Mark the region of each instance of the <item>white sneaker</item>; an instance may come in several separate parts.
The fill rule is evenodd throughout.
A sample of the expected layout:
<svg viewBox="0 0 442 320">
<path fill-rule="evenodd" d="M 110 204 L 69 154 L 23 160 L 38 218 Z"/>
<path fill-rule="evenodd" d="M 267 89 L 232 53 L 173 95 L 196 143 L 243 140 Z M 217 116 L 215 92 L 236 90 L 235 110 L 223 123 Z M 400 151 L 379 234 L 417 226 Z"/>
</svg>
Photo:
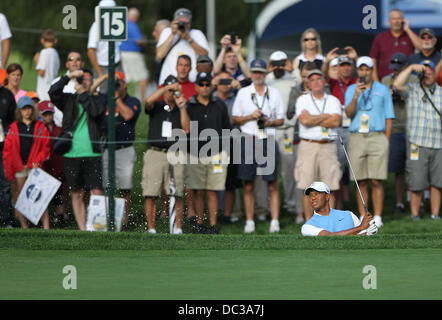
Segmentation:
<svg viewBox="0 0 442 320">
<path fill-rule="evenodd" d="M 279 220 L 272 220 L 270 224 L 270 227 L 269 232 L 271 233 L 275 233 L 280 231 L 280 229 Z"/>
<path fill-rule="evenodd" d="M 249 234 L 249 233 L 253 233 L 255 230 L 255 224 L 253 220 L 246 220 L 246 224 L 244 229 L 244 233 Z"/>
<path fill-rule="evenodd" d="M 299 216 L 297 216 L 296 219 L 296 224 L 301 224 L 305 222 L 303 221 L 305 221 L 303 217 Z"/>
<path fill-rule="evenodd" d="M 440 220 L 441 219 L 439 215 L 431 215 L 431 219 L 434 220 Z"/>
<path fill-rule="evenodd" d="M 150 234 L 156 234 L 157 233 L 155 229 L 149 229 L 148 232 Z"/>
<path fill-rule="evenodd" d="M 374 216 L 374 220 L 377 227 L 378 228 L 382 227 L 383 225 L 382 219 L 381 216 Z"/>
<path fill-rule="evenodd" d="M 173 234 L 183 234 L 183 232 L 181 228 L 176 228 L 173 230 Z"/>
</svg>

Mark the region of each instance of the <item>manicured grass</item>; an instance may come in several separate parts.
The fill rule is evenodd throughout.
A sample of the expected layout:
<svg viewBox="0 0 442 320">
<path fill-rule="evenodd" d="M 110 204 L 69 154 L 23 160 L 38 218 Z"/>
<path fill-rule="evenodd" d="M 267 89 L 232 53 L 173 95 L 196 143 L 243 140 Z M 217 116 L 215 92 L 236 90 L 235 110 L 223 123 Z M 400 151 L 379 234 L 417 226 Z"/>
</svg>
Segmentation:
<svg viewBox="0 0 442 320">
<path fill-rule="evenodd" d="M 2 269 L 0 276 L 0 299 L 134 299 L 191 300 L 280 299 L 284 300 L 303 299 L 442 299 L 442 289 L 440 285 L 442 254 L 442 249 L 334 250 L 176 250 L 172 251 L 154 250 L 143 251 L 129 250 L 120 251 L 98 250 L 41 251 L 25 250 L 0 250 L 0 258 Z M 67 265 L 75 266 L 77 274 L 77 290 L 65 290 L 62 285 L 65 275 L 62 269 Z M 362 272 L 365 265 L 373 265 L 376 269 L 376 290 L 364 290 L 363 281 L 367 274 Z"/>
</svg>

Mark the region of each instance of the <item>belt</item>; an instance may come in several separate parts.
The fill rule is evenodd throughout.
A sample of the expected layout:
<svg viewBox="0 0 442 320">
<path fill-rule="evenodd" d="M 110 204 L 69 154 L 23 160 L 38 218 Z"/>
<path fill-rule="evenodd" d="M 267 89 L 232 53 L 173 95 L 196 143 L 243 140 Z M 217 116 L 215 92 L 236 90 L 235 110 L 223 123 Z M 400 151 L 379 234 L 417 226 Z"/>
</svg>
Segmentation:
<svg viewBox="0 0 442 320">
<path fill-rule="evenodd" d="M 307 142 L 317 143 L 320 144 L 324 144 L 334 142 L 334 140 L 319 140 L 303 139 L 304 138 L 300 139 Z"/>
<path fill-rule="evenodd" d="M 151 149 L 151 150 L 160 152 L 167 153 L 168 151 L 168 149 L 162 148 L 152 146 L 148 148 Z"/>
</svg>

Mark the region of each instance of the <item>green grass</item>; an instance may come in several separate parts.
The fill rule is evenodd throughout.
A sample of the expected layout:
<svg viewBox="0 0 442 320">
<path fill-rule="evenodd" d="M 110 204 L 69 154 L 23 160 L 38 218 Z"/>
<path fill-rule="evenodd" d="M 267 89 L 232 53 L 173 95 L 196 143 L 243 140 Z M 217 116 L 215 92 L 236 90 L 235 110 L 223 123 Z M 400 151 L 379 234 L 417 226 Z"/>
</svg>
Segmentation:
<svg viewBox="0 0 442 320">
<path fill-rule="evenodd" d="M 71 210 L 70 220 L 66 229 L 45 231 L 33 226 L 30 230 L 12 229 L 0 229 L 0 299 L 173 299 L 184 300 L 280 299 L 284 300 L 303 299 L 441 299 L 442 222 L 429 219 L 429 204 L 426 203 L 424 219 L 417 222 L 411 221 L 409 210 L 402 214 L 394 214 L 394 178 L 391 174 L 385 184 L 384 226 L 375 237 L 348 236 L 343 237 L 307 238 L 300 235 L 301 226 L 295 224 L 295 217 L 282 210 L 280 219 L 281 233 L 274 235 L 268 235 L 269 221 L 256 223 L 256 232 L 252 235 L 243 235 L 244 219 L 234 224 L 223 224 L 219 221 L 221 235 L 206 235 L 192 234 L 192 228 L 184 221 L 184 236 L 168 235 L 168 219 L 157 219 L 157 235 L 148 235 L 141 187 L 142 159 L 147 143 L 135 143 L 138 158 L 135 167 L 132 209 L 129 232 L 117 233 L 95 233 L 78 231 Z M 20 61 L 25 70 L 21 88 L 34 91 L 37 75 L 31 62 L 13 52 L 9 62 Z M 64 290 L 61 283 L 66 275 L 61 272 L 66 264 L 77 267 L 78 290 Z M 361 283 L 366 275 L 361 272 L 365 265 L 374 265 L 377 271 L 377 290 L 364 290 Z M 148 128 L 148 117 L 142 112 L 137 123 L 137 140 L 146 140 Z M 351 202 L 345 204 L 345 208 L 357 212 L 354 187 L 351 192 Z M 285 196 L 281 187 L 281 200 Z"/>
</svg>

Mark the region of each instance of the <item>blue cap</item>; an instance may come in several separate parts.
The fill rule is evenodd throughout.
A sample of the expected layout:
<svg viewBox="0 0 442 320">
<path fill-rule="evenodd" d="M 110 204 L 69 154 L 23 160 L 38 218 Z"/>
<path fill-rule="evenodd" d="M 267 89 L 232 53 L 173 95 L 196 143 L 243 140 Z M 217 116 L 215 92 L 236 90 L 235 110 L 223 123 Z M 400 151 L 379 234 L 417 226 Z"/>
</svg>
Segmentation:
<svg viewBox="0 0 442 320">
<path fill-rule="evenodd" d="M 30 97 L 28 96 L 23 96 L 18 100 L 17 104 L 17 108 L 21 109 L 27 106 L 34 107 L 34 103 Z"/>
<path fill-rule="evenodd" d="M 407 57 L 402 52 L 398 52 L 394 54 L 393 54 L 390 60 L 390 69 L 395 70 L 399 70 L 403 68 L 407 63 Z"/>
<path fill-rule="evenodd" d="M 250 67 L 250 71 L 253 72 L 257 72 L 266 73 L 267 71 L 267 66 L 265 61 L 261 59 L 255 59 L 251 62 Z"/>
<path fill-rule="evenodd" d="M 435 64 L 430 60 L 425 60 L 419 63 L 422 65 L 428 66 L 432 69 L 435 70 L 436 68 Z"/>
</svg>

